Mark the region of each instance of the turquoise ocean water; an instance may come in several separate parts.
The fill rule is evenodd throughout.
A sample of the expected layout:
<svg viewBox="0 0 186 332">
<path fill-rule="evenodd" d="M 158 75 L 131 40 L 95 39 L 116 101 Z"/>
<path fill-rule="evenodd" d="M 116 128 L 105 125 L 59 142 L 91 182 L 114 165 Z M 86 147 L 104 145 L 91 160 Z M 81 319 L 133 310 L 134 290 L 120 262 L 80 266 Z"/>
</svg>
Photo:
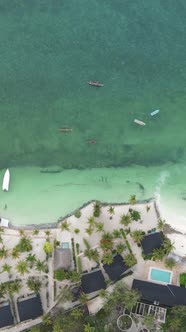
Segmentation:
<svg viewBox="0 0 186 332">
<path fill-rule="evenodd" d="M 17 211 L 27 205 L 27 196 L 22 197 L 20 191 L 28 176 L 32 178 L 29 189 L 33 195 L 39 183 L 56 183 L 57 175 L 42 174 L 39 169 L 55 166 L 70 170 L 59 174 L 67 185 L 75 180 L 69 182 L 70 174 L 82 173 L 81 183 L 87 183 L 87 174 L 99 174 L 100 180 L 92 196 L 105 200 L 121 201 L 133 190 L 143 197 L 154 194 L 156 186 L 166 173 L 174 184 L 173 193 L 167 179 L 166 201 L 173 199 L 177 192 L 177 199 L 184 208 L 184 189 L 186 150 L 185 143 L 186 97 L 186 46 L 185 42 L 186 22 L 186 4 L 184 0 L 132 0 L 64 0 L 46 1 L 42 0 L 22 1 L 0 0 L 0 75 L 1 79 L 0 98 L 0 166 L 3 170 L 8 167 L 12 168 L 11 175 L 17 185 L 12 187 L 8 197 L 0 195 L 1 202 L 12 199 L 12 212 L 8 209 L 4 212 L 7 216 L 20 215 Z M 111 166 L 109 179 L 115 171 L 115 178 L 121 179 L 121 172 L 127 191 L 127 172 L 132 168 L 134 177 L 143 169 L 143 176 L 139 182 L 143 182 L 146 192 L 138 192 L 139 184 L 118 198 L 117 194 L 120 183 L 109 189 L 101 179 Z M 78 190 L 79 199 L 72 185 L 66 186 L 69 196 L 59 205 L 51 204 L 51 214 L 60 209 L 62 215 L 83 201 L 89 193 L 89 188 Z M 87 80 L 98 80 L 104 83 L 104 87 L 99 89 L 88 86 Z M 71 133 L 60 133 L 58 127 L 69 127 L 73 129 Z M 143 128 L 132 121 L 137 118 L 147 123 Z M 154 109 L 160 109 L 160 113 L 154 117 L 149 116 Z M 37 173 L 35 168 L 28 173 L 29 166 L 39 166 Z M 87 140 L 97 140 L 95 145 L 87 144 Z M 57 194 L 52 196 L 53 201 L 58 202 Z M 35 210 L 39 213 L 43 206 L 39 208 L 36 203 Z M 36 200 L 41 201 L 41 193 Z"/>
</svg>

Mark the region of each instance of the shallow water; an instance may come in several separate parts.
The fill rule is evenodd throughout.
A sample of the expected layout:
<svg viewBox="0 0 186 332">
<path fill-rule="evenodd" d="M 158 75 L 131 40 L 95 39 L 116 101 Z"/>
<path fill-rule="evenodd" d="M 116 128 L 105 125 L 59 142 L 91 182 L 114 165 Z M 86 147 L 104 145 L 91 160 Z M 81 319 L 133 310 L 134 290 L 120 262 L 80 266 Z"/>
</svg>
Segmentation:
<svg viewBox="0 0 186 332">
<path fill-rule="evenodd" d="M 12 221 L 22 224 L 33 221 L 37 223 L 53 221 L 92 198 L 115 201 L 125 201 L 131 193 L 136 193 L 139 198 L 152 196 L 160 180 L 168 184 L 162 187 L 161 203 L 168 208 L 175 199 L 184 219 L 184 175 L 186 155 L 185 141 L 186 71 L 185 61 L 186 2 L 182 0 L 177 1 L 145 0 L 124 1 L 96 0 L 46 1 L 0 0 L 0 18 L 1 22 L 0 37 L 1 48 L 0 57 L 0 75 L 1 79 L 0 100 L 0 167 L 36 166 L 45 167 L 56 165 L 65 169 L 73 169 L 59 174 L 40 174 L 39 169 L 13 168 L 10 193 L 0 193 L 1 213 L 9 216 Z M 99 89 L 88 86 L 87 80 L 99 80 L 104 83 L 104 87 Z M 74 130 L 70 133 L 60 133 L 57 128 L 67 126 Z M 136 118 L 145 122 L 146 126 L 142 127 L 132 122 Z M 149 114 L 156 109 L 160 109 L 160 113 L 153 117 Z M 169 177 L 165 175 L 170 164 L 172 168 Z M 94 145 L 86 143 L 92 139 L 98 142 Z M 144 192 L 136 182 L 142 183 L 145 188 Z M 4 210 L 3 205 L 7 201 L 8 209 Z M 106 181 L 101 178 L 106 177 Z"/>
<path fill-rule="evenodd" d="M 4 192 L 0 191 L 0 216 L 7 218 L 15 225 L 38 224 L 55 223 L 60 217 L 64 217 L 87 202 L 96 199 L 103 202 L 116 203 L 127 202 L 131 194 L 136 194 L 138 200 L 145 200 L 154 197 L 158 200 L 161 212 L 168 222 L 174 223 L 178 226 L 183 225 L 186 221 L 183 217 L 186 205 L 186 201 L 182 199 L 186 197 L 183 179 L 186 180 L 183 174 L 186 168 L 184 165 L 175 166 L 174 164 L 167 164 L 166 168 L 158 166 L 152 167 L 135 166 L 123 168 L 108 168 L 80 170 L 67 170 L 60 173 L 52 174 L 41 173 L 41 168 L 14 168 L 10 169 L 11 174 L 10 187 L 10 192 Z M 0 171 L 0 180 L 2 181 L 4 172 Z"/>
</svg>

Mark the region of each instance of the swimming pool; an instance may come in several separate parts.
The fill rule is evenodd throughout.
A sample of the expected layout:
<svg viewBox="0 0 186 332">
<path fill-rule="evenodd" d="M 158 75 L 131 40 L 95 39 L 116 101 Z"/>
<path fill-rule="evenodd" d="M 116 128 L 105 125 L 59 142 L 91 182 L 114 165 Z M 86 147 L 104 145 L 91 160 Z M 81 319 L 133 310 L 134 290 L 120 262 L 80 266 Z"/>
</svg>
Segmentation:
<svg viewBox="0 0 186 332">
<path fill-rule="evenodd" d="M 69 242 L 62 242 L 62 248 L 64 249 L 68 249 L 69 247 Z"/>
<path fill-rule="evenodd" d="M 153 268 L 151 266 L 149 273 L 149 280 L 155 281 L 161 283 L 165 283 L 170 284 L 172 280 L 172 273 L 173 275 L 172 271 L 164 270 Z"/>
</svg>

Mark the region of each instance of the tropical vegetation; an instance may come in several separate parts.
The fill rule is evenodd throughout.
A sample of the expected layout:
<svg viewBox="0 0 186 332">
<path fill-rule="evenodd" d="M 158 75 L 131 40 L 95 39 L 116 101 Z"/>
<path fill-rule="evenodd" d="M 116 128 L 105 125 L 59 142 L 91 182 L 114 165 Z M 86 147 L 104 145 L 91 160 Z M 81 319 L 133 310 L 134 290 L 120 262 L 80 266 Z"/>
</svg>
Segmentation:
<svg viewBox="0 0 186 332">
<path fill-rule="evenodd" d="M 137 203 L 136 196 L 137 195 L 131 195 L 129 199 L 129 204 L 132 205 L 133 205 Z"/>
<path fill-rule="evenodd" d="M 125 215 L 124 213 L 120 218 L 120 224 L 125 225 L 123 226 L 128 226 L 132 221 L 131 216 L 129 213 Z"/>
<path fill-rule="evenodd" d="M 34 293 L 39 293 L 40 290 L 42 285 L 41 281 L 37 278 L 31 277 L 29 277 L 27 281 L 27 285 L 30 290 L 36 292 Z"/>
<path fill-rule="evenodd" d="M 103 251 L 112 250 L 113 248 L 113 235 L 110 233 L 109 232 L 105 232 L 102 236 L 102 237 L 100 241 L 100 246 Z"/>
<path fill-rule="evenodd" d="M 144 232 L 140 230 L 133 230 L 135 231 L 131 232 L 131 236 L 136 243 L 139 244 L 140 244 L 144 237 Z"/>
<path fill-rule="evenodd" d="M 140 212 L 137 211 L 132 209 L 129 209 L 130 217 L 131 215 L 132 220 L 137 221 L 141 219 L 141 215 Z"/>
<path fill-rule="evenodd" d="M 101 203 L 98 201 L 97 200 L 94 204 L 93 209 L 93 213 L 94 217 L 99 217 L 101 212 Z"/>
<path fill-rule="evenodd" d="M 80 279 L 80 275 L 76 270 L 70 271 L 65 271 L 65 270 L 61 268 L 54 271 L 54 278 L 60 281 L 67 279 L 71 280 L 73 282 L 78 282 Z"/>
<path fill-rule="evenodd" d="M 124 257 L 124 261 L 125 263 L 129 268 L 135 265 L 136 263 L 137 265 L 137 261 L 135 256 L 131 253 L 130 253 Z"/>
<path fill-rule="evenodd" d="M 70 231 L 70 223 L 66 222 L 68 221 L 66 220 L 62 222 L 61 227 L 61 231 Z"/>
<path fill-rule="evenodd" d="M 112 217 L 115 213 L 115 211 L 114 207 L 110 206 L 108 209 L 108 213 L 110 214 L 110 219 L 112 219 Z"/>
</svg>

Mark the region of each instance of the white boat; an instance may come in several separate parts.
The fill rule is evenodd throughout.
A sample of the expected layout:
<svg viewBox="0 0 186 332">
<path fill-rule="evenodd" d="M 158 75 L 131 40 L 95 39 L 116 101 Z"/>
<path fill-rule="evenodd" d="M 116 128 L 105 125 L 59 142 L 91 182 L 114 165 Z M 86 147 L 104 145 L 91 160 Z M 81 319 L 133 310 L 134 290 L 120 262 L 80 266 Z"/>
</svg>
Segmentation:
<svg viewBox="0 0 186 332">
<path fill-rule="evenodd" d="M 142 126 L 146 125 L 146 123 L 137 119 L 134 119 L 134 122 Z"/>
<path fill-rule="evenodd" d="M 156 110 L 152 112 L 151 111 L 150 115 L 153 116 L 159 113 L 160 111 L 161 110 Z"/>
<path fill-rule="evenodd" d="M 9 189 L 10 175 L 9 169 L 7 169 L 4 175 L 3 179 L 2 190 L 4 191 L 8 191 Z"/>
</svg>

